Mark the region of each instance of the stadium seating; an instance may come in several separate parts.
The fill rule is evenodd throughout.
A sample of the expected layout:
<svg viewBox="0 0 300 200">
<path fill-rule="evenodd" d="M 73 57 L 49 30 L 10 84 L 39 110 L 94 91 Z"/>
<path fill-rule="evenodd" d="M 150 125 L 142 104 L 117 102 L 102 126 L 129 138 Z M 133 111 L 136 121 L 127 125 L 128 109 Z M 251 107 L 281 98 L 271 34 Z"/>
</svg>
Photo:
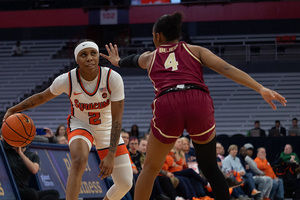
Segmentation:
<svg viewBox="0 0 300 200">
<path fill-rule="evenodd" d="M 16 41 L 0 41 L 0 72 L 1 76 L 0 83 L 0 90 L 2 98 L 0 100 L 0 111 L 5 111 L 6 107 L 11 105 L 15 102 L 20 101 L 24 94 L 30 94 L 38 86 L 42 86 L 44 81 L 47 82 L 49 78 L 53 77 L 53 75 L 60 72 L 66 66 L 70 66 L 70 60 L 65 58 L 63 59 L 58 59 L 52 58 L 56 55 L 67 45 L 67 40 L 36 40 L 32 41 L 21 41 L 21 44 L 26 51 L 24 55 L 17 57 L 11 56 L 11 50 Z"/>
<path fill-rule="evenodd" d="M 266 130 L 270 129 L 274 124 L 276 120 L 280 120 L 282 125 L 288 128 L 291 124 L 291 119 L 299 114 L 300 102 L 300 94 L 297 90 L 300 84 L 299 73 L 259 73 L 250 75 L 264 85 L 279 92 L 286 97 L 288 102 L 286 108 L 276 103 L 278 110 L 274 111 L 264 101 L 259 94 L 220 75 L 216 74 L 211 74 L 205 75 L 206 83 L 210 89 L 211 95 L 214 101 L 216 122 L 216 126 L 217 134 L 228 134 L 226 135 L 242 134 L 246 135 L 247 130 L 252 129 L 255 120 L 260 120 L 261 127 Z M 147 76 L 123 76 L 125 91 L 125 103 L 123 121 L 123 126 L 128 132 L 133 124 L 137 124 L 141 133 L 144 134 L 149 128 L 152 115 L 151 104 L 154 98 L 154 90 L 152 84 Z M 45 126 L 55 130 L 60 123 L 66 124 L 66 120 L 67 116 L 70 112 L 70 104 L 67 95 L 58 97 L 39 107 L 25 112 L 29 114 L 33 119 L 37 127 L 41 128 Z"/>
<path fill-rule="evenodd" d="M 261 120 L 261 127 L 267 130 L 274 125 L 275 120 L 281 120 L 282 125 L 288 127 L 291 123 L 291 119 L 299 114 L 299 100 L 300 96 L 299 92 L 296 92 L 297 88 L 300 83 L 300 73 L 266 73 L 264 74 L 251 74 L 254 78 L 264 85 L 279 92 L 287 98 L 288 102 L 287 106 L 284 108 L 276 102 L 279 110 L 273 111 L 268 104 L 264 102 L 260 95 L 253 91 L 230 80 L 218 74 L 211 74 L 205 75 L 205 81 L 209 88 L 214 101 L 216 122 L 216 126 L 217 134 L 226 134 L 231 135 L 239 133 L 246 135 L 247 130 L 252 129 L 255 120 Z M 154 91 L 148 77 L 144 77 L 144 81 L 141 77 L 124 77 L 126 97 L 124 112 L 124 119 L 123 121 L 125 130 L 130 130 L 131 124 L 138 124 L 142 132 L 148 130 L 152 115 L 151 110 L 151 104 L 154 97 Z"/>
<path fill-rule="evenodd" d="M 205 76 L 206 80 L 206 83 L 210 89 L 212 97 L 214 101 L 215 108 L 216 126 L 217 134 L 225 134 L 232 135 L 237 133 L 246 134 L 247 130 L 254 128 L 254 121 L 259 119 L 262 128 L 266 130 L 270 129 L 275 124 L 275 120 L 280 120 L 282 125 L 288 127 L 291 125 L 291 119 L 299 114 L 299 100 L 300 94 L 296 92 L 296 87 L 300 82 L 299 77 L 300 73 L 261 73 L 259 74 L 251 74 L 252 77 L 267 87 L 275 90 L 285 96 L 288 102 L 286 107 L 284 107 L 275 102 L 278 108 L 276 111 L 273 111 L 267 103 L 255 92 L 243 86 L 237 84 L 219 75 L 211 75 Z"/>
<path fill-rule="evenodd" d="M 277 91 L 285 96 L 288 101 L 287 107 L 284 108 L 276 103 L 278 110 L 274 111 L 263 100 L 257 93 L 226 78 L 218 74 L 205 74 L 205 81 L 209 88 L 214 102 L 217 134 L 225 134 L 229 135 L 240 134 L 246 134 L 247 130 L 251 129 L 255 120 L 260 120 L 262 129 L 268 130 L 273 125 L 275 120 L 280 120 L 283 126 L 290 127 L 292 117 L 297 117 L 299 109 L 299 105 L 300 93 L 298 92 L 300 83 L 300 73 L 257 73 L 251 75 L 257 80 L 266 86 Z M 4 57 L 0 56 L 0 90 L 1 94 L 0 105 L 0 111 L 5 112 L 6 108 L 21 100 L 24 94 L 29 94 L 35 90 L 37 86 L 43 85 L 48 86 L 44 81 L 55 78 L 65 66 L 70 64 L 73 59 L 57 59 L 53 58 L 67 43 L 67 41 L 35 41 L 21 41 L 22 45 L 30 47 L 30 49 L 41 47 L 41 52 L 47 49 L 43 47 L 49 45 L 49 51 L 47 55 L 36 55 L 17 57 L 6 56 Z M 123 121 L 123 127 L 129 131 L 132 125 L 136 123 L 139 127 L 142 135 L 149 129 L 152 115 L 151 108 L 151 104 L 154 98 L 154 91 L 151 82 L 147 76 L 143 75 L 121 75 L 123 76 L 126 96 Z M 66 119 L 70 111 L 70 104 L 67 95 L 62 95 L 41 106 L 24 112 L 32 117 L 37 127 L 37 128 L 48 127 L 55 131 L 58 125 L 67 123 Z M 12 46 L 15 42 L 0 42 L 0 46 Z"/>
<path fill-rule="evenodd" d="M 205 47 L 209 49 L 216 54 L 226 60 L 230 62 L 235 61 L 247 61 L 247 62 L 259 60 L 261 61 L 264 60 L 270 61 L 271 60 L 282 60 L 286 59 L 293 60 L 298 60 L 300 52 L 300 34 L 296 33 L 294 34 L 283 34 L 282 33 L 283 37 L 279 37 L 278 34 L 270 34 L 236 35 L 224 35 L 202 36 L 190 36 L 191 43 L 197 45 Z M 131 46 L 134 47 L 154 49 L 154 45 L 151 37 L 133 37 L 131 40 Z M 281 41 L 277 38 L 288 38 L 292 37 L 294 41 Z"/>
</svg>

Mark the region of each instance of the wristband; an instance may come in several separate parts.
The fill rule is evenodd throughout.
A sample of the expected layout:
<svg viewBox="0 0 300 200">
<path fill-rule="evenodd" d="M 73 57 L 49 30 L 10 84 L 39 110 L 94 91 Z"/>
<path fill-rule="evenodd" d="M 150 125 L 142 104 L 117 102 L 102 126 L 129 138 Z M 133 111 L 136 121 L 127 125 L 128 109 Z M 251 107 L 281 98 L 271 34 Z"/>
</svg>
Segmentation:
<svg viewBox="0 0 300 200">
<path fill-rule="evenodd" d="M 138 60 L 140 56 L 141 55 L 133 54 L 131 55 L 126 57 L 122 59 L 120 59 L 118 63 L 119 67 L 123 68 L 124 67 L 128 68 L 133 67 L 141 68 L 140 67 L 138 63 Z"/>
</svg>

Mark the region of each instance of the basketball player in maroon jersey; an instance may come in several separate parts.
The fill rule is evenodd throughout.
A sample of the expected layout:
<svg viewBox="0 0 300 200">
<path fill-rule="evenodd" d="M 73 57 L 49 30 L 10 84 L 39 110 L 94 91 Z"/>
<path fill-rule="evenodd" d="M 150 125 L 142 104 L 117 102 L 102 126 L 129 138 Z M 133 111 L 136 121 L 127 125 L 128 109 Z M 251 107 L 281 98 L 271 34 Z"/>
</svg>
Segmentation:
<svg viewBox="0 0 300 200">
<path fill-rule="evenodd" d="M 105 45 L 109 55 L 99 54 L 115 65 L 121 67 L 136 66 L 147 70 L 155 90 L 155 98 L 152 105 L 153 113 L 150 135 L 147 147 L 147 155 L 145 160 L 144 167 L 136 183 L 134 200 L 144 200 L 149 199 L 152 189 L 152 185 L 164 162 L 166 156 L 170 151 L 178 137 L 182 134 L 185 128 L 193 141 L 197 159 L 199 166 L 211 185 L 216 200 L 230 200 L 227 184 L 224 177 L 217 164 L 216 155 L 216 147 L 214 110 L 213 103 L 208 88 L 205 84 L 203 78 L 203 65 L 219 73 L 236 82 L 252 89 L 261 94 L 264 99 L 275 111 L 276 107 L 272 100 L 276 100 L 285 106 L 286 102 L 285 98 L 276 92 L 265 87 L 254 80 L 247 74 L 231 65 L 220 58 L 207 49 L 196 45 L 191 45 L 184 42 L 179 42 L 182 19 L 182 14 L 178 12 L 171 15 L 165 15 L 159 18 L 154 25 L 153 30 L 153 39 L 156 49 L 152 52 L 146 52 L 141 55 L 131 55 L 122 59 L 118 55 L 117 45 Z"/>
</svg>

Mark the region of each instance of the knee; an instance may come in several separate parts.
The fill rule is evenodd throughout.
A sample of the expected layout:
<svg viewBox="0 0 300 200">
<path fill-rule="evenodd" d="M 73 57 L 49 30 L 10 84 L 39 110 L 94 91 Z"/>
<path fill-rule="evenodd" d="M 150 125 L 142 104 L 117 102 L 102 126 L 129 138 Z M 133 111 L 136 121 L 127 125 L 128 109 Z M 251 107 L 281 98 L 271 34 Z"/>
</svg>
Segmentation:
<svg viewBox="0 0 300 200">
<path fill-rule="evenodd" d="M 267 184 L 268 181 L 266 181 L 268 180 L 263 178 L 259 180 L 259 183 L 264 184 L 264 185 Z"/>
<path fill-rule="evenodd" d="M 273 179 L 270 177 L 266 176 L 266 181 L 270 183 L 273 183 Z"/>
<path fill-rule="evenodd" d="M 280 187 L 284 187 L 283 180 L 282 179 L 278 179 L 278 185 L 280 185 Z"/>
<path fill-rule="evenodd" d="M 147 164 L 149 165 L 145 165 L 143 169 L 144 171 L 148 173 L 157 175 L 160 171 L 161 169 L 161 167 L 150 163 Z"/>
<path fill-rule="evenodd" d="M 131 189 L 133 184 L 132 180 L 123 180 L 119 182 L 115 182 L 114 185 L 115 186 L 117 191 L 119 192 L 117 193 L 123 193 L 124 195 Z"/>
<path fill-rule="evenodd" d="M 77 156 L 73 158 L 72 159 L 72 167 L 71 165 L 72 169 L 73 169 L 77 171 L 84 170 L 86 167 L 88 158 L 86 157 L 81 156 Z"/>
<path fill-rule="evenodd" d="M 273 188 L 277 188 L 279 184 L 278 183 L 276 180 L 273 180 Z"/>
<path fill-rule="evenodd" d="M 127 179 L 129 180 L 125 180 L 121 182 L 123 183 L 119 184 L 119 188 L 123 191 L 127 191 L 126 192 L 130 190 L 133 184 L 132 179 Z"/>
</svg>

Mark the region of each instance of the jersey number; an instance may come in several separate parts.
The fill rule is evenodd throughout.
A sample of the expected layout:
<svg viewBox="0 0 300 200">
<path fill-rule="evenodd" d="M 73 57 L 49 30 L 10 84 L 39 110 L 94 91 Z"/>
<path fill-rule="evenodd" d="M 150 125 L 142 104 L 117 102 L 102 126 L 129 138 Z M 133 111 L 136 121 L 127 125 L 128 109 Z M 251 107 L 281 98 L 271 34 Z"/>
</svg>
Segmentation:
<svg viewBox="0 0 300 200">
<path fill-rule="evenodd" d="M 89 112 L 88 115 L 90 116 L 89 121 L 90 124 L 95 125 L 101 124 L 100 115 L 100 113 L 96 112 Z"/>
<path fill-rule="evenodd" d="M 172 68 L 172 71 L 174 71 L 178 69 L 178 63 L 175 57 L 175 53 L 173 52 L 174 53 L 170 53 L 164 64 L 164 65 L 166 69 L 171 68 Z"/>
</svg>

